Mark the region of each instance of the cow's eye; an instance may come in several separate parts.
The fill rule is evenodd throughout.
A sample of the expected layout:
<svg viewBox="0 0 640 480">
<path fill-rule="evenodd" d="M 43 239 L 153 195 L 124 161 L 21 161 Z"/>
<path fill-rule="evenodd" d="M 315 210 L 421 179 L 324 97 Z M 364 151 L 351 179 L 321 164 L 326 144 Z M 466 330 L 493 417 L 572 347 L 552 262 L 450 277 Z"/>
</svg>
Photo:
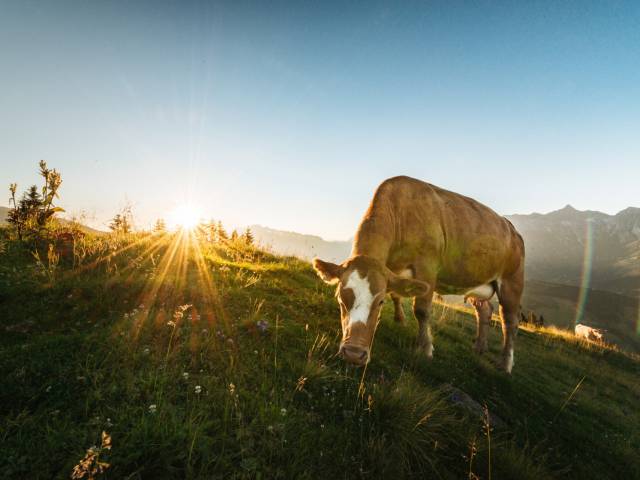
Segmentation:
<svg viewBox="0 0 640 480">
<path fill-rule="evenodd" d="M 379 304 L 381 307 L 384 303 L 385 301 L 383 298 L 382 300 L 380 300 Z"/>
</svg>

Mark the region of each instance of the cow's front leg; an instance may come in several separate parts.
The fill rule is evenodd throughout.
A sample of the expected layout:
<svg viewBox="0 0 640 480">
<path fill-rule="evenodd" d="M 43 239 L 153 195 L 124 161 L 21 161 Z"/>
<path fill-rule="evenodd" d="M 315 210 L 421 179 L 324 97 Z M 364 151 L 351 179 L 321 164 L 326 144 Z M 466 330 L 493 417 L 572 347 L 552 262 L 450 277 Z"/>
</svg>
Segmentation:
<svg viewBox="0 0 640 480">
<path fill-rule="evenodd" d="M 432 297 L 432 293 L 429 293 L 426 297 L 414 297 L 413 308 L 414 314 L 418 323 L 417 346 L 419 350 L 424 352 L 428 359 L 432 359 L 434 350 L 430 326 L 429 322 L 431 310 Z"/>
<path fill-rule="evenodd" d="M 394 306 L 394 319 L 396 323 L 405 324 L 405 315 L 402 306 L 401 301 L 401 297 L 392 293 L 391 296 Z"/>
</svg>

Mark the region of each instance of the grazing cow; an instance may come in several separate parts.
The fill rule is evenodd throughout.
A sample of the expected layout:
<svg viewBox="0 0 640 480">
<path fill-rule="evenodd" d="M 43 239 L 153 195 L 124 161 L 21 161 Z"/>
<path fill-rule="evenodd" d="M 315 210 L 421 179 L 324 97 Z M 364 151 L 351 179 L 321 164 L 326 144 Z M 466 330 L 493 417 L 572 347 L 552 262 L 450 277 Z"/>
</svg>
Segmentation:
<svg viewBox="0 0 640 480">
<path fill-rule="evenodd" d="M 337 285 L 337 298 L 341 309 L 342 339 L 339 352 L 346 361 L 358 365 L 365 365 L 370 360 L 370 350 L 382 305 L 387 293 L 391 293 L 396 309 L 396 321 L 403 321 L 399 297 L 414 297 L 413 310 L 419 326 L 417 344 L 429 359 L 434 353 L 429 325 L 430 308 L 434 291 L 440 294 L 461 294 L 481 301 L 475 307 L 478 321 L 475 351 L 481 353 L 487 349 L 486 340 L 490 317 L 488 300 L 497 292 L 503 324 L 502 366 L 507 372 L 511 372 L 514 355 L 514 343 L 518 326 L 520 300 L 524 285 L 524 244 L 522 238 L 510 222 L 487 207 L 472 199 L 403 175 L 386 180 L 378 187 L 356 234 L 350 258 L 339 265 L 314 258 L 314 268 L 325 282 Z"/>
<path fill-rule="evenodd" d="M 576 324 L 574 332 L 577 337 L 583 338 L 592 341 L 602 341 L 604 333 L 606 333 L 606 330 L 594 328 L 586 325 L 580 324 Z"/>
</svg>

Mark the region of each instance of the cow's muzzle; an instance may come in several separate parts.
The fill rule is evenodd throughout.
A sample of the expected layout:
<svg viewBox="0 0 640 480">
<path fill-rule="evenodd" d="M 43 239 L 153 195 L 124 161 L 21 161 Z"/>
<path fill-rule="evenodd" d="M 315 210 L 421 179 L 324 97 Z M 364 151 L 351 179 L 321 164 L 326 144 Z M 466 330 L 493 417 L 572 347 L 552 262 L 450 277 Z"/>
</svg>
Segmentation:
<svg viewBox="0 0 640 480">
<path fill-rule="evenodd" d="M 364 366 L 368 362 L 369 358 L 369 349 L 351 345 L 343 344 L 340 348 L 339 353 L 345 361 L 358 366 Z"/>
</svg>

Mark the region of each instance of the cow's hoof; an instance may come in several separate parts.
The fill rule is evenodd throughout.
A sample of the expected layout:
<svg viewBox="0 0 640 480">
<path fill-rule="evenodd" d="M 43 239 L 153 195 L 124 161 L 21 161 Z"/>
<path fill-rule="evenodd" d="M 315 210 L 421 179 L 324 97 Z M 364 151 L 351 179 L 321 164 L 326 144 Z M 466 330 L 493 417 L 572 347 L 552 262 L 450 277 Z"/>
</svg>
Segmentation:
<svg viewBox="0 0 640 480">
<path fill-rule="evenodd" d="M 417 355 L 424 356 L 427 360 L 431 360 L 433 359 L 433 355 L 434 349 L 433 345 L 425 346 L 419 346 L 421 345 L 417 346 L 415 350 Z"/>
<path fill-rule="evenodd" d="M 429 345 L 424 348 L 424 350 L 425 354 L 428 360 L 432 360 L 433 358 L 434 348 L 432 344 Z"/>
<path fill-rule="evenodd" d="M 508 374 L 511 374 L 514 363 L 513 352 L 510 352 L 502 356 L 501 368 Z"/>
</svg>

